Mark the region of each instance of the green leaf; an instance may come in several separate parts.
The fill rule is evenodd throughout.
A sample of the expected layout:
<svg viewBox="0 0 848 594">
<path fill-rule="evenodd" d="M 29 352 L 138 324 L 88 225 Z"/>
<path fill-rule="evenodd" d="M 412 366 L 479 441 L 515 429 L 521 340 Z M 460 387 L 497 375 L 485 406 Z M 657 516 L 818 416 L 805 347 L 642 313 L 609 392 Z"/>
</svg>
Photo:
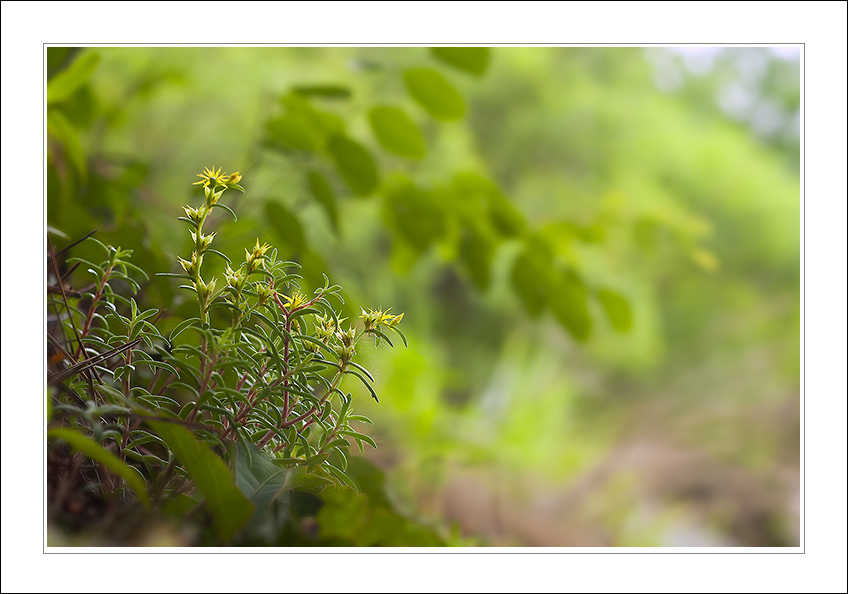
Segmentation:
<svg viewBox="0 0 848 594">
<path fill-rule="evenodd" d="M 440 207 L 442 202 L 434 192 L 426 192 L 416 187 L 407 178 L 399 178 L 387 186 L 384 195 L 384 214 L 391 226 L 413 247 L 419 252 L 423 252 L 431 243 L 444 235 L 445 231 L 444 214 Z"/>
<path fill-rule="evenodd" d="M 401 109 L 387 106 L 379 106 L 371 109 L 368 114 L 371 127 L 381 145 L 388 151 L 405 158 L 417 160 L 423 158 L 427 152 L 422 135 L 414 123 Z"/>
<path fill-rule="evenodd" d="M 476 213 L 478 208 L 487 213 L 492 224 L 499 233 L 506 237 L 520 236 L 525 233 L 527 226 L 522 215 L 512 204 L 509 199 L 502 195 L 497 186 L 491 181 L 474 173 L 461 173 L 454 178 L 451 189 L 456 200 L 471 207 L 471 212 Z"/>
<path fill-rule="evenodd" d="M 544 254 L 530 246 L 515 259 L 511 275 L 511 283 L 522 302 L 527 312 L 532 316 L 538 316 L 544 308 L 548 294 L 550 264 Z"/>
<path fill-rule="evenodd" d="M 408 90 L 413 98 L 417 102 L 434 118 L 438 120 L 449 121 L 461 119 L 465 114 L 465 105 L 461 95 L 445 77 L 435 70 L 419 68 L 407 70 L 404 74 L 404 80 Z"/>
<path fill-rule="evenodd" d="M 574 338 L 581 342 L 587 340 L 591 333 L 591 320 L 588 309 L 586 287 L 578 276 L 573 271 L 568 271 L 563 274 L 552 274 L 551 289 L 548 301 L 548 306 L 558 320 Z"/>
<path fill-rule="evenodd" d="M 290 113 L 271 120 L 267 123 L 267 129 L 272 138 L 281 142 L 295 149 L 314 151 L 322 147 L 322 132 L 313 122 L 299 114 Z"/>
<path fill-rule="evenodd" d="M 391 330 L 400 336 L 403 342 L 405 347 L 408 347 L 408 342 L 406 337 L 404 333 L 396 326 L 389 326 L 390 331 Z"/>
<path fill-rule="evenodd" d="M 628 301 L 618 293 L 608 289 L 601 289 L 597 291 L 597 295 L 610 321 L 615 329 L 619 332 L 626 332 L 630 330 L 632 326 L 632 316 L 630 307 Z"/>
<path fill-rule="evenodd" d="M 81 452 L 93 460 L 102 463 L 126 481 L 127 485 L 135 491 L 146 507 L 151 507 L 145 483 L 143 479 L 138 472 L 123 462 L 116 456 L 88 437 L 74 430 L 62 428 L 48 429 L 48 438 L 60 439 L 66 442 L 75 449 Z"/>
<path fill-rule="evenodd" d="M 184 320 L 181 322 L 173 329 L 168 338 L 169 343 L 173 341 L 177 336 L 190 326 L 195 325 L 201 323 L 201 318 L 193 317 Z"/>
<path fill-rule="evenodd" d="M 211 207 L 214 208 L 221 208 L 228 212 L 233 218 L 236 223 L 238 220 L 236 213 L 232 209 L 226 205 L 222 203 L 217 203 Z M 243 188 L 237 184 L 232 184 L 231 188 L 232 187 L 236 187 L 244 192 Z"/>
<path fill-rule="evenodd" d="M 430 49 L 436 58 L 456 68 L 476 76 L 481 76 L 486 70 L 489 62 L 490 52 L 488 47 L 435 47 Z"/>
<path fill-rule="evenodd" d="M 370 436 L 360 433 L 352 431 L 345 431 L 344 434 L 355 438 L 356 439 L 361 440 L 371 445 L 374 449 L 378 449 L 376 443 Z"/>
<path fill-rule="evenodd" d="M 367 506 L 367 500 L 365 495 L 359 494 L 352 488 L 340 486 L 330 486 L 323 490 L 320 495 L 325 504 L 318 514 L 317 519 L 322 536 L 329 537 L 335 536 L 340 537 L 350 537 L 357 533 L 362 524 Z M 335 469 L 334 475 L 341 472 Z"/>
<path fill-rule="evenodd" d="M 347 370 L 346 373 L 348 374 L 352 374 L 359 378 L 369 391 L 374 399 L 379 403 L 376 393 L 367 380 L 367 379 L 358 372 L 354 370 Z"/>
<path fill-rule="evenodd" d="M 74 62 L 65 70 L 57 74 L 49 81 L 46 91 L 46 98 L 47 104 L 56 103 L 64 100 L 68 98 L 87 82 L 100 60 L 100 56 L 95 53 L 86 53 Z"/>
<path fill-rule="evenodd" d="M 226 464 L 204 444 L 195 439 L 191 432 L 177 424 L 164 421 L 146 421 L 166 443 L 177 458 L 182 462 L 208 504 L 215 522 L 215 528 L 222 541 L 229 542 L 251 517 L 254 507 L 234 483 Z"/>
<path fill-rule="evenodd" d="M 302 250 L 305 246 L 304 234 L 300 223 L 296 216 L 290 212 L 277 201 L 270 201 L 265 203 L 265 211 L 269 221 L 278 234 L 280 240 L 284 242 L 296 251 Z"/>
<path fill-rule="evenodd" d="M 309 172 L 308 177 L 310 190 L 314 197 L 324 208 L 336 232 L 339 232 L 338 214 L 334 194 L 329 184 L 323 175 L 314 170 Z"/>
<path fill-rule="evenodd" d="M 296 86 L 291 90 L 295 94 L 303 96 L 311 96 L 329 99 L 347 99 L 351 97 L 352 93 L 349 88 L 339 85 L 327 84 L 325 85 L 306 85 Z"/>
<path fill-rule="evenodd" d="M 295 489 L 310 491 L 317 490 L 328 484 L 327 480 L 306 472 L 305 468 L 297 467 L 289 469 L 279 466 L 265 453 L 252 443 L 239 441 L 236 462 L 236 483 L 241 490 L 254 504 L 255 512 L 248 527 L 257 524 L 274 501 L 284 494 Z"/>
<path fill-rule="evenodd" d="M 369 152 L 360 144 L 344 136 L 335 135 L 328 141 L 328 149 L 339 172 L 353 193 L 360 196 L 366 196 L 374 192 L 379 184 L 379 176 L 375 161 Z"/>
</svg>

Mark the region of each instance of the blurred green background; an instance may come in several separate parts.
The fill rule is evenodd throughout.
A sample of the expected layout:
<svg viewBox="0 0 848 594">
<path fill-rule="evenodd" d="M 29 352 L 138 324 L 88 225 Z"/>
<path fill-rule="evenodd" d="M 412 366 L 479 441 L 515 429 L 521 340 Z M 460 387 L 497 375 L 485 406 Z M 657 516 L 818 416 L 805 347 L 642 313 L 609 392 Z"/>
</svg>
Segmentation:
<svg viewBox="0 0 848 594">
<path fill-rule="evenodd" d="M 52 47 L 47 49 L 47 222 L 59 247 L 96 229 L 100 240 L 134 250 L 133 262 L 150 272 L 176 270 L 176 256 L 188 254 L 190 239 L 177 219 L 183 205 L 199 200 L 195 174 L 208 165 L 241 172 L 247 193 L 231 201 L 239 222 L 217 220 L 216 248 L 236 258 L 259 237 L 303 264 L 307 286 L 320 284 L 322 271 L 344 288 L 350 317 L 363 306 L 403 312 L 409 348 L 369 349 L 361 355 L 378 380 L 379 405 L 351 381 L 360 411 L 373 419 L 378 451 L 366 451 L 395 506 L 455 544 L 507 546 L 797 546 L 799 541 L 800 308 L 799 55 L 796 48 L 423 48 Z M 166 308 L 165 330 L 195 311 L 168 278 L 155 278 L 142 289 L 144 307 Z"/>
</svg>

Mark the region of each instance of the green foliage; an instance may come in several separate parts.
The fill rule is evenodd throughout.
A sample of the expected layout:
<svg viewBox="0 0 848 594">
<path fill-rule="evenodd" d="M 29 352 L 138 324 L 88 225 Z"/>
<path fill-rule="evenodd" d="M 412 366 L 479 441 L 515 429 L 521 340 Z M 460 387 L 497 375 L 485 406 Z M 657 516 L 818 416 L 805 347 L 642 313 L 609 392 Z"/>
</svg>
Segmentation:
<svg viewBox="0 0 848 594">
<path fill-rule="evenodd" d="M 184 498 L 194 491 L 211 515 L 218 541 L 229 544 L 253 518 L 256 527 L 277 498 L 294 489 L 310 489 L 319 494 L 328 483 L 354 484 L 345 473 L 350 445 L 378 447 L 373 438 L 352 428 L 352 396 L 339 388 L 345 375 L 356 375 L 376 401 L 371 372 L 354 361 L 357 343 L 367 336 L 392 344 L 385 332 L 391 330 L 407 341 L 398 325 L 403 317 L 379 310 L 362 311 L 362 330 L 350 324 L 345 331 L 330 298 L 344 304 L 340 288 L 327 280 L 310 298 L 299 290 L 296 262 L 277 260 L 277 250 L 259 242 L 245 252 L 244 262 L 233 270 L 230 258 L 211 247 L 217 233 L 203 231 L 216 207 L 237 217 L 220 199 L 229 188 L 244 192 L 240 175 L 207 168 L 199 175 L 205 201 L 198 207 L 183 206 L 192 244 L 191 255 L 179 259 L 182 272 L 162 274 L 181 280 L 198 306 L 198 315 L 179 320 L 167 337 L 157 329 L 158 309 L 140 310 L 134 296 L 141 288 L 134 276 L 150 277 L 129 261 L 132 251 L 106 245 L 92 237 L 88 238 L 106 258 L 98 263 L 81 257 L 68 258 L 95 280 L 83 291 L 52 286 L 48 307 L 57 314 L 48 334 L 54 351 L 48 383 L 60 390 L 53 395 L 48 440 L 58 456 L 57 443 L 66 442 L 94 463 L 101 463 L 136 492 L 140 500 L 167 513 L 185 513 Z M 274 201 L 265 204 L 268 216 L 284 241 L 297 250 L 305 245 L 297 219 Z M 223 282 L 203 275 L 203 263 L 213 255 L 227 261 Z M 60 262 L 51 248 L 52 268 L 61 286 Z M 330 455 L 337 456 L 340 468 L 330 463 Z M 141 429 L 144 422 L 154 433 Z M 123 493 L 125 505 L 133 504 Z"/>
</svg>

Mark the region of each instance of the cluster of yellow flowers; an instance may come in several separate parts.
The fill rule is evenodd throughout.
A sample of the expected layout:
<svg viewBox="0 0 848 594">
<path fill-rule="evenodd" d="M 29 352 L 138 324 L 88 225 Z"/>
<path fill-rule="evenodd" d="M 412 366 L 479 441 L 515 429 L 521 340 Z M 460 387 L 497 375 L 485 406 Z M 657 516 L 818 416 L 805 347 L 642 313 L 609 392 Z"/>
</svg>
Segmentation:
<svg viewBox="0 0 848 594">
<path fill-rule="evenodd" d="M 367 313 L 364 309 L 361 309 L 362 313 L 360 316 L 364 323 L 366 331 L 385 325 L 391 327 L 398 325 L 401 321 L 404 315 L 403 313 L 395 316 L 389 313 L 391 308 L 385 311 L 379 310 L 370 309 Z"/>
</svg>

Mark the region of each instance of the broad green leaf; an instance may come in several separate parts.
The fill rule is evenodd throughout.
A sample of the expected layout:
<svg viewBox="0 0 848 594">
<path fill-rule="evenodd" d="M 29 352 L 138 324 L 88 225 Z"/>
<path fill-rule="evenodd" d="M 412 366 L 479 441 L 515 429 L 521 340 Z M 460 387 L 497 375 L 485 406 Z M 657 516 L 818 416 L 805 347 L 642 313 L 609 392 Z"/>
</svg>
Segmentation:
<svg viewBox="0 0 848 594">
<path fill-rule="evenodd" d="M 150 508 L 150 503 L 145 482 L 138 472 L 123 462 L 112 453 L 90 438 L 72 429 L 58 428 L 47 430 L 48 438 L 60 439 L 66 442 L 75 449 L 81 452 L 93 460 L 102 463 L 126 481 L 127 485 L 135 491 L 146 507 Z"/>
<path fill-rule="evenodd" d="M 309 186 L 312 193 L 315 198 L 325 209 L 336 232 L 339 232 L 338 214 L 334 194 L 327 180 L 318 172 L 313 170 L 309 172 L 308 176 Z"/>
<path fill-rule="evenodd" d="M 306 85 L 296 86 L 291 90 L 295 94 L 308 97 L 312 96 L 330 99 L 347 99 L 351 97 L 352 93 L 349 88 L 339 85 L 328 84 L 326 85 Z"/>
<path fill-rule="evenodd" d="M 222 541 L 229 542 L 251 517 L 254 507 L 234 483 L 226 464 L 207 446 L 196 439 L 189 430 L 177 424 L 164 421 L 146 421 L 167 444 L 177 458 L 182 462 L 208 504 L 215 522 L 215 528 Z"/>
<path fill-rule="evenodd" d="M 354 194 L 361 196 L 366 196 L 374 192 L 379 184 L 379 176 L 374 159 L 365 147 L 348 137 L 337 135 L 330 138 L 328 145 L 328 149 L 333 160 L 341 175 Z"/>
<path fill-rule="evenodd" d="M 632 316 L 630 307 L 627 300 L 619 294 L 613 291 L 606 289 L 601 289 L 597 291 L 597 295 L 604 309 L 614 328 L 620 332 L 626 332 L 632 328 Z"/>
<path fill-rule="evenodd" d="M 483 74 L 486 70 L 488 65 L 490 54 L 489 48 L 485 47 L 435 47 L 430 49 L 435 57 L 444 62 L 456 68 L 474 75 L 479 76 Z"/>
<path fill-rule="evenodd" d="M 426 148 L 421 133 L 413 122 L 401 109 L 387 106 L 373 107 L 369 112 L 369 119 L 372 129 L 380 143 L 387 151 L 409 159 L 422 159 L 426 153 Z"/>
<path fill-rule="evenodd" d="M 79 176 L 80 180 L 84 183 L 87 178 L 87 164 L 85 155 L 76 130 L 63 114 L 56 109 L 51 108 L 47 110 L 46 124 L 48 134 L 59 141 L 64 149 L 66 158 L 71 164 Z"/>
<path fill-rule="evenodd" d="M 250 524 L 255 524 L 278 497 L 295 489 L 310 491 L 317 491 L 328 484 L 327 480 L 307 472 L 305 468 L 299 467 L 287 469 L 275 464 L 269 456 L 257 448 L 253 443 L 239 441 L 236 462 L 236 484 L 253 503 L 256 509 Z"/>
<path fill-rule="evenodd" d="M 317 496 L 307 491 L 294 490 L 291 494 L 292 509 L 298 518 L 314 517 L 324 506 L 324 502 Z"/>
<path fill-rule="evenodd" d="M 56 103 L 67 99 L 83 85 L 87 82 L 100 60 L 100 56 L 95 53 L 86 53 L 74 62 L 65 70 L 55 75 L 47 84 L 46 95 L 47 104 Z"/>
<path fill-rule="evenodd" d="M 583 342 L 588 339 L 591 333 L 591 320 L 588 309 L 586 287 L 578 276 L 572 270 L 567 272 L 553 274 L 548 301 L 548 305 L 554 315 L 576 340 Z"/>
<path fill-rule="evenodd" d="M 404 74 L 404 80 L 408 90 L 413 98 L 417 102 L 434 118 L 438 120 L 448 121 L 461 119 L 465 114 L 465 105 L 462 97 L 450 82 L 436 70 L 419 68 L 407 70 Z"/>
<path fill-rule="evenodd" d="M 305 246 L 304 234 L 300 223 L 296 216 L 290 212 L 277 201 L 270 201 L 265 203 L 265 211 L 269 221 L 278 234 L 280 239 L 296 251 L 302 250 Z"/>
</svg>

